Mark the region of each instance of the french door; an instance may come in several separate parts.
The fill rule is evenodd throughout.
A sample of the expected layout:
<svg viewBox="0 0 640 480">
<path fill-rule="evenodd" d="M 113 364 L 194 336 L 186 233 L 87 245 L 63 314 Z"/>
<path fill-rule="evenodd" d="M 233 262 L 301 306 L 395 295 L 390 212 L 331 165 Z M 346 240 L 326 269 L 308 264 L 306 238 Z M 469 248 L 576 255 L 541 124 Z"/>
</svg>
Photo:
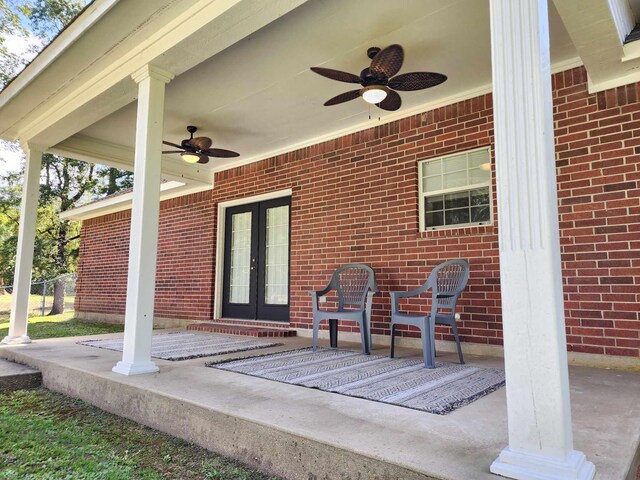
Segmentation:
<svg viewBox="0 0 640 480">
<path fill-rule="evenodd" d="M 290 248 L 290 196 L 272 200 L 227 208 L 225 219 L 225 249 L 224 256 L 223 317 L 283 321 L 289 321 L 289 270 Z"/>
</svg>

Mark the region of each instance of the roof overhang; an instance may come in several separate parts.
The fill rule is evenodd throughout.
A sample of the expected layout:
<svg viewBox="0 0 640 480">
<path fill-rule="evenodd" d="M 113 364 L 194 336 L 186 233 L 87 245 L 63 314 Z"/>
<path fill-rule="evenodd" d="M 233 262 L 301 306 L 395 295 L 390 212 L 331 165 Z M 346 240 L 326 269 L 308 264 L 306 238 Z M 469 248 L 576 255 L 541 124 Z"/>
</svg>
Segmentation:
<svg viewBox="0 0 640 480">
<path fill-rule="evenodd" d="M 492 84 L 489 24 L 489 0 L 406 0 L 401 8 L 386 0 L 352 0 L 345 2 L 306 0 L 158 0 L 144 3 L 136 0 L 96 0 L 0 94 L 0 138 L 45 146 L 45 150 L 74 158 L 132 170 L 137 88 L 130 75 L 149 63 L 176 76 L 166 87 L 164 130 L 166 139 L 177 143 L 186 136 L 185 126 L 191 123 L 200 127 L 199 134 L 212 137 L 215 146 L 241 152 L 239 159 L 216 159 L 205 166 L 186 165 L 177 155 L 162 157 L 162 177 L 199 188 L 212 187 L 214 171 L 224 170 L 486 93 Z M 624 8 L 626 0 L 606 1 L 555 0 L 549 9 L 553 67 L 557 71 L 585 63 L 593 88 L 602 88 L 636 80 L 636 74 L 627 72 L 640 60 L 621 61 L 625 51 L 620 40 L 633 21 L 633 12 Z M 372 45 L 384 46 L 398 42 L 406 48 L 405 64 L 400 73 L 424 70 L 446 73 L 449 81 L 435 88 L 417 92 L 402 92 L 403 106 L 398 112 L 383 112 L 358 99 L 339 106 L 323 107 L 323 101 L 353 87 L 315 75 L 308 67 L 316 65 L 358 73 L 369 62 L 364 53 Z"/>
</svg>

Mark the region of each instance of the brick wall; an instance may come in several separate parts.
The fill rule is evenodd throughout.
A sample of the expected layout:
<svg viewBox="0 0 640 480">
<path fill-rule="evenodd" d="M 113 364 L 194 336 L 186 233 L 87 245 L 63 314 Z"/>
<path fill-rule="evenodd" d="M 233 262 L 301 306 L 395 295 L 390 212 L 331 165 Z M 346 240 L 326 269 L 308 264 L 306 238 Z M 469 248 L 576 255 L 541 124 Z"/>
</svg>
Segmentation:
<svg viewBox="0 0 640 480">
<path fill-rule="evenodd" d="M 460 303 L 463 314 L 459 332 L 466 343 L 502 344 L 497 225 L 418 233 L 417 160 L 493 145 L 492 98 L 489 94 L 241 167 L 218 173 L 214 191 L 162 202 L 156 315 L 195 319 L 211 319 L 217 202 L 292 188 L 291 325 L 307 329 L 312 319 L 307 291 L 324 286 L 337 265 L 350 262 L 368 263 L 375 269 L 381 293 L 374 300 L 373 333 L 388 333 L 389 290 L 414 288 L 421 284 L 433 266 L 447 259 L 461 257 L 470 260 L 472 277 Z M 557 164 L 568 340 L 571 351 L 639 357 L 640 353 L 640 321 L 638 310 L 640 287 L 640 85 L 633 85 L 589 96 L 584 69 L 578 68 L 554 75 Z M 87 221 L 83 224 L 77 307 L 81 311 L 123 313 L 129 214 L 116 214 Z M 437 338 L 452 339 L 447 327 L 438 327 Z M 355 325 L 343 324 L 342 330 L 356 329 Z M 405 330 L 402 334 L 415 337 L 416 332 Z M 414 299 L 415 308 L 427 308 Z"/>
<path fill-rule="evenodd" d="M 209 191 L 164 201 L 161 206 L 156 283 L 156 296 L 155 315 L 161 317 L 173 317 L 203 320 L 212 319 L 213 287 L 212 264 L 214 256 L 216 208 Z M 75 309 L 82 312 L 95 312 L 111 314 L 124 314 L 125 307 L 130 220 L 130 210 L 88 220 L 82 225 Z"/>
</svg>

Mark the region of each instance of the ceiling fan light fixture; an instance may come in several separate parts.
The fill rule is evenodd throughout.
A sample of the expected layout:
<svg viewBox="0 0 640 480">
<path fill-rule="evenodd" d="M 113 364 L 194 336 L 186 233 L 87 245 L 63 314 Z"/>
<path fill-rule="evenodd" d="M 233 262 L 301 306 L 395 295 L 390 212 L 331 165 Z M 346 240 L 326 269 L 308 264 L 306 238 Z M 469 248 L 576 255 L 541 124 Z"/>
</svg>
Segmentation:
<svg viewBox="0 0 640 480">
<path fill-rule="evenodd" d="M 367 102 L 371 104 L 377 104 L 383 101 L 387 97 L 388 91 L 387 87 L 378 85 L 369 85 L 371 86 L 364 87 L 361 91 L 361 95 L 363 99 Z"/>
<path fill-rule="evenodd" d="M 201 158 L 199 154 L 188 152 L 184 152 L 180 154 L 182 155 L 181 156 L 184 161 L 188 163 L 197 163 L 200 159 Z"/>
</svg>

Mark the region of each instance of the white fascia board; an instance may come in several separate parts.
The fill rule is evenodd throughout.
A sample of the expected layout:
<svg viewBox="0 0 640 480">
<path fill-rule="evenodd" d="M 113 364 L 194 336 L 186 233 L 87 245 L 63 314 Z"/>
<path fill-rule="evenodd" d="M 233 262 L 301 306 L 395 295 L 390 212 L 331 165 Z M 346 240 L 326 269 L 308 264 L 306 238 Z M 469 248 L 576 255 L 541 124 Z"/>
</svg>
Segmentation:
<svg viewBox="0 0 640 480">
<path fill-rule="evenodd" d="M 95 0 L 69 25 L 40 53 L 18 75 L 0 94 L 0 109 L 9 102 L 54 61 L 82 35 L 111 9 L 120 0 Z"/>
<path fill-rule="evenodd" d="M 214 55 L 266 25 L 274 19 L 299 6 L 308 0 L 283 0 L 264 2 L 257 0 L 200 0 L 183 10 L 169 22 L 161 26 L 151 35 L 135 45 L 125 54 L 115 60 L 100 71 L 92 72 L 91 77 L 77 85 L 43 107 L 34 118 L 21 128 L 18 137 L 28 140 L 35 138 L 50 127 L 73 113 L 130 76 L 145 65 L 153 64 L 164 69 L 177 76 L 197 64 L 164 65 L 168 53 L 173 47 L 195 35 L 197 31 L 214 22 L 230 21 L 223 16 L 236 8 L 240 8 L 239 18 L 233 18 L 235 23 L 225 29 L 223 24 L 217 32 L 215 48 L 206 53 L 210 56 Z"/>
<path fill-rule="evenodd" d="M 618 77 L 609 80 L 598 82 L 594 82 L 592 78 L 588 75 L 588 90 L 590 94 L 591 94 L 618 87 L 635 83 L 640 81 L 640 71 L 633 73 L 626 76 Z"/>
<path fill-rule="evenodd" d="M 622 62 L 626 62 L 640 58 L 640 41 L 634 41 L 623 45 L 624 56 L 621 58 Z"/>
<path fill-rule="evenodd" d="M 133 192 L 129 192 L 124 194 L 98 201 L 73 209 L 61 213 L 58 217 L 62 220 L 66 220 L 81 221 L 122 211 L 130 210 L 132 206 Z M 212 185 L 192 184 L 188 184 L 171 181 L 161 184 L 160 202 L 166 200 L 212 189 Z"/>
<path fill-rule="evenodd" d="M 82 135 L 76 135 L 46 150 L 50 153 L 89 162 L 126 170 L 133 171 L 134 155 L 134 149 L 129 147 Z M 197 183 L 213 187 L 214 175 L 211 169 L 197 164 L 190 164 L 163 154 L 162 159 L 162 175 L 164 179 L 192 184 Z"/>
</svg>

